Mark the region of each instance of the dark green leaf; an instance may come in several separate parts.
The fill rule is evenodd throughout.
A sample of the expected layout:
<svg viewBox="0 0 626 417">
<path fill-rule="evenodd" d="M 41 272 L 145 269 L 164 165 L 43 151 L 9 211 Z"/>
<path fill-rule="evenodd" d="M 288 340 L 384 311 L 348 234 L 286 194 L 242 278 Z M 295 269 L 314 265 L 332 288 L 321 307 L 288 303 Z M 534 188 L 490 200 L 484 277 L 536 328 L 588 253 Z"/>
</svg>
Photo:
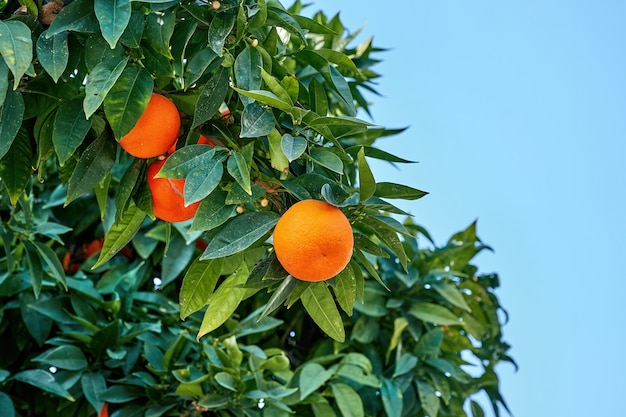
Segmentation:
<svg viewBox="0 0 626 417">
<path fill-rule="evenodd" d="M 146 26 L 145 31 L 151 35 L 146 38 L 148 43 L 156 52 L 169 59 L 172 59 L 170 48 L 170 40 L 174 31 L 176 16 L 175 9 L 172 8 L 164 11 L 154 12 L 149 14 L 146 19 Z"/>
<path fill-rule="evenodd" d="M 111 89 L 115 84 L 125 68 L 129 58 L 127 57 L 120 60 L 106 60 L 95 66 L 89 74 L 87 78 L 87 83 L 85 89 L 85 97 L 83 101 L 83 107 L 86 117 L 90 118 L 98 109 Z"/>
<path fill-rule="evenodd" d="M 156 174 L 156 178 L 169 178 L 182 179 L 187 177 L 194 169 L 203 167 L 215 161 L 223 162 L 223 156 L 216 160 L 216 152 L 215 148 L 205 145 L 188 145 L 173 153 L 165 162 L 158 173 Z"/>
<path fill-rule="evenodd" d="M 41 263 L 41 260 L 35 246 L 29 241 L 24 240 L 23 243 L 28 264 L 31 280 L 31 284 L 33 288 L 33 293 L 37 299 L 40 295 L 43 277 L 43 267 Z"/>
<path fill-rule="evenodd" d="M 273 228 L 280 216 L 276 212 L 265 211 L 261 212 L 253 212 L 245 213 L 233 219 L 210 241 L 208 246 L 201 256 L 200 260 L 214 259 L 235 254 L 249 247 Z"/>
<path fill-rule="evenodd" d="M 258 103 L 253 102 L 246 105 L 241 116 L 241 125 L 242 127 L 240 137 L 245 138 L 254 138 L 268 135 L 274 127 L 274 119 L 272 114 L 267 110 L 261 107 Z"/>
<path fill-rule="evenodd" d="M 210 119 L 216 114 L 224 101 L 229 87 L 229 71 L 226 67 L 220 66 L 215 73 L 207 82 L 203 88 L 196 105 L 193 121 L 192 128 L 196 127 Z"/>
<path fill-rule="evenodd" d="M 444 333 L 442 328 L 437 327 L 424 334 L 418 341 L 415 347 L 414 353 L 421 358 L 425 358 L 434 357 L 439 354 L 439 350 L 444 338 Z"/>
<path fill-rule="evenodd" d="M 168 249 L 163 258 L 161 266 L 161 271 L 162 287 L 175 280 L 183 271 L 187 266 L 193 256 L 195 245 L 186 243 L 184 238 L 178 235 L 169 241 Z"/>
<path fill-rule="evenodd" d="M 310 154 L 310 158 L 316 163 L 326 168 L 339 174 L 343 174 L 343 169 L 344 167 L 340 157 L 334 153 L 330 151 L 323 148 L 314 148 Z"/>
<path fill-rule="evenodd" d="M 242 152 L 233 151 L 227 162 L 227 169 L 229 173 L 237 182 L 242 188 L 245 191 L 250 195 L 252 194 L 250 179 L 250 167 L 247 160 Z"/>
<path fill-rule="evenodd" d="M 323 282 L 316 282 L 309 284 L 301 296 L 301 300 L 303 305 L 313 320 L 328 336 L 341 343 L 345 341 L 345 332 L 342 320 L 333 298 L 325 283 Z"/>
<path fill-rule="evenodd" d="M 436 292 L 453 305 L 462 309 L 468 312 L 471 312 L 471 310 L 464 298 L 462 293 L 457 289 L 457 287 L 451 284 L 439 283 L 433 283 L 432 287 Z"/>
<path fill-rule="evenodd" d="M 357 155 L 357 159 L 359 179 L 359 183 L 360 201 L 364 201 L 373 196 L 377 187 L 375 180 L 368 163 L 365 158 L 365 152 L 362 148 Z"/>
<path fill-rule="evenodd" d="M 337 301 L 344 312 L 351 316 L 356 297 L 356 280 L 352 268 L 346 267 L 332 280 L 330 282 L 335 294 Z"/>
<path fill-rule="evenodd" d="M 54 376 L 50 373 L 46 371 L 38 369 L 28 370 L 20 372 L 12 377 L 15 380 L 29 384 L 37 388 L 61 397 L 73 402 L 75 400 L 69 392 L 56 382 Z"/>
<path fill-rule="evenodd" d="M 8 80 L 9 69 L 4 60 L 5 59 L 0 59 L 0 107 L 1 109 L 5 101 L 7 92 L 9 89 L 9 78 Z M 2 124 L 0 122 L 0 127 Z"/>
<path fill-rule="evenodd" d="M 387 417 L 401 417 L 403 409 L 403 395 L 401 390 L 393 379 L 384 378 L 382 382 L 381 391 L 382 403 Z"/>
<path fill-rule="evenodd" d="M 128 403 L 137 398 L 141 397 L 145 395 L 145 391 L 141 388 L 129 385 L 113 385 L 100 394 L 99 399 L 105 402 L 119 404 L 124 403 Z M 143 409 L 140 414 L 143 415 Z"/>
<path fill-rule="evenodd" d="M 62 265 L 59 259 L 57 254 L 49 247 L 40 242 L 33 242 L 39 253 L 41 260 L 42 258 L 51 270 L 51 274 L 67 291 L 67 286 L 65 273 Z"/>
<path fill-rule="evenodd" d="M 104 264 L 128 244 L 139 229 L 146 215 L 146 214 L 134 205 L 129 207 L 124 215 L 119 222 L 115 222 L 105 236 L 105 240 L 97 262 L 93 265 L 91 269 L 95 269 Z"/>
<path fill-rule="evenodd" d="M 428 416 L 437 417 L 439 411 L 440 405 L 440 401 L 436 394 L 436 390 L 428 383 L 420 379 L 416 379 L 416 384 L 420 401 L 422 407 L 425 411 Z"/>
<path fill-rule="evenodd" d="M 126 27 L 119 40 L 121 44 L 130 48 L 139 48 L 144 28 L 145 19 L 143 13 L 136 11 L 132 11 L 128 24 Z"/>
<path fill-rule="evenodd" d="M 67 66 L 69 58 L 69 52 L 67 36 L 67 32 L 62 32 L 49 38 L 47 35 L 47 31 L 43 31 L 39 37 L 36 44 L 37 57 L 41 65 L 56 83 L 65 70 Z"/>
<path fill-rule="evenodd" d="M 306 43 L 305 39 L 305 35 L 303 30 L 300 26 L 297 20 L 290 14 L 286 11 L 276 7 L 268 6 L 267 9 L 267 22 L 265 22 L 271 26 L 276 26 L 281 27 L 293 34 L 297 35 L 302 42 Z"/>
<path fill-rule="evenodd" d="M 450 360 L 442 358 L 430 358 L 426 360 L 428 364 L 439 370 L 447 376 L 449 376 L 458 381 L 462 383 L 467 383 L 472 379 L 460 366 L 460 365 Z"/>
<path fill-rule="evenodd" d="M 472 414 L 473 417 L 484 417 L 484 412 L 480 404 L 473 400 L 470 400 L 470 406 Z"/>
<path fill-rule="evenodd" d="M 418 363 L 418 358 L 410 353 L 403 353 L 397 361 L 396 361 L 394 369 L 394 377 L 400 376 L 412 371 Z"/>
<path fill-rule="evenodd" d="M 115 160 L 116 148 L 114 140 L 106 130 L 99 137 L 86 148 L 76 166 L 69 181 L 66 201 L 66 205 L 81 195 L 91 192 L 112 170 Z"/>
<path fill-rule="evenodd" d="M 75 99 L 60 107 L 56 114 L 55 119 L 52 137 L 53 144 L 61 166 L 63 166 L 68 159 L 73 156 L 78 148 L 82 143 L 86 135 L 91 127 L 92 121 L 86 118 L 82 106 L 82 100 Z"/>
<path fill-rule="evenodd" d="M 102 35 L 113 50 L 125 30 L 130 20 L 131 14 L 131 0 L 94 0 L 94 11 L 100 25 Z"/>
<path fill-rule="evenodd" d="M 261 76 L 262 58 L 256 47 L 246 46 L 245 48 L 237 57 L 234 64 L 234 73 L 236 82 L 236 86 L 244 90 L 255 90 L 260 89 L 262 77 Z M 245 96 L 240 96 L 241 99 L 244 105 L 250 104 L 253 100 Z"/>
<path fill-rule="evenodd" d="M 104 101 L 104 109 L 106 117 L 112 128 L 116 138 L 120 138 L 127 134 L 135 125 L 137 121 L 145 110 L 153 92 L 153 80 L 150 74 L 146 69 L 139 66 L 132 65 L 126 67 L 107 95 Z"/>
<path fill-rule="evenodd" d="M 186 179 L 184 189 L 184 196 L 185 204 L 192 204 L 205 198 L 215 190 L 221 181 L 223 173 L 223 167 L 222 160 L 216 159 L 211 159 L 206 165 L 197 167 L 190 172 Z"/>
<path fill-rule="evenodd" d="M 219 190 L 217 190 L 212 193 L 200 203 L 199 207 L 190 229 L 192 231 L 205 231 L 213 229 L 221 225 L 236 213 L 236 205 L 229 204 L 225 204 L 226 192 Z"/>
<path fill-rule="evenodd" d="M 4 417 L 15 417 L 15 409 L 11 397 L 4 393 L 0 391 L 0 414 Z"/>
<path fill-rule="evenodd" d="M 381 198 L 395 198 L 409 200 L 413 200 L 418 199 L 428 194 L 428 193 L 411 187 L 399 184 L 392 183 L 386 182 L 380 182 L 376 184 L 376 190 L 374 195 Z"/>
<path fill-rule="evenodd" d="M 75 371 L 84 369 L 87 365 L 87 361 L 81 349 L 73 345 L 62 345 L 48 350 L 40 354 L 31 360 L 35 362 L 40 362 L 63 369 Z"/>
<path fill-rule="evenodd" d="M 180 301 L 180 316 L 183 320 L 191 314 L 203 308 L 207 303 L 213 292 L 217 282 L 220 277 L 223 262 L 222 259 L 215 259 L 207 261 L 201 261 L 198 259 L 193 262 L 185 275 L 181 286 L 179 299 Z"/>
<path fill-rule="evenodd" d="M 99 24 L 95 14 L 93 0 L 76 0 L 63 7 L 54 19 L 48 30 L 48 36 L 50 37 L 65 31 L 71 31 L 89 33 L 99 32 Z"/>
<path fill-rule="evenodd" d="M 20 310 L 23 322 L 28 332 L 33 338 L 39 346 L 42 346 L 45 341 L 49 336 L 53 323 L 52 319 L 40 313 L 31 307 L 36 303 L 36 299 L 32 293 L 22 293 L 20 297 Z"/>
<path fill-rule="evenodd" d="M 462 323 L 456 315 L 446 308 L 439 305 L 426 302 L 419 302 L 410 308 L 409 313 L 410 314 L 419 319 L 428 322 L 435 323 L 439 325 L 462 325 Z"/>
<path fill-rule="evenodd" d="M 235 22 L 235 15 L 224 13 L 220 13 L 215 16 L 211 22 L 208 33 L 208 43 L 212 50 L 219 56 L 223 56 L 223 50 L 227 38 L 234 26 Z"/>
<path fill-rule="evenodd" d="M 93 406 L 95 410 L 101 410 L 104 404 L 104 402 L 99 399 L 100 394 L 106 390 L 106 382 L 104 376 L 100 373 L 90 372 L 82 375 L 81 380 L 81 389 L 89 403 Z"/>
<path fill-rule="evenodd" d="M 0 180 L 8 192 L 11 204 L 16 205 L 19 199 L 23 194 L 26 186 L 32 175 L 31 164 L 33 157 L 31 145 L 30 136 L 26 128 L 21 128 L 18 132 L 9 149 L 0 161 Z M 8 99 L 5 107 L 10 104 Z M 14 94 L 10 91 L 9 96 Z"/>
<path fill-rule="evenodd" d="M 18 87 L 20 80 L 31 64 L 33 53 L 33 48 L 31 36 L 31 32 L 27 25 L 20 21 L 16 20 L 8 21 L 0 20 L 0 55 L 14 76 L 14 91 Z"/>
<path fill-rule="evenodd" d="M 190 58 L 185 68 L 184 79 L 185 77 L 185 88 L 189 88 L 216 62 L 217 54 L 209 48 L 206 48 L 199 51 Z"/>
<path fill-rule="evenodd" d="M 3 158 L 10 148 L 21 126 L 25 109 L 25 106 L 22 94 L 19 90 L 9 90 L 6 95 L 4 104 L 0 109 L 0 158 Z"/>
<path fill-rule="evenodd" d="M 317 114 L 321 116 L 326 116 L 328 113 L 328 100 L 326 91 L 317 79 L 313 78 L 309 86 L 309 104 L 312 110 Z"/>
</svg>

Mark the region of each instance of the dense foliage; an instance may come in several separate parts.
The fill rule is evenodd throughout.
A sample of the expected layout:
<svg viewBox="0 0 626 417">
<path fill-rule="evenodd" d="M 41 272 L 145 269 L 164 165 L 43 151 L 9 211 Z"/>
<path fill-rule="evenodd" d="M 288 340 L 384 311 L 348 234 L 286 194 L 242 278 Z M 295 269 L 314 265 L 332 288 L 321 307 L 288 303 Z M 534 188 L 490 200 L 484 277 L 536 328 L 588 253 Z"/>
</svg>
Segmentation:
<svg viewBox="0 0 626 417">
<path fill-rule="evenodd" d="M 232 415 L 364 416 L 464 415 L 463 406 L 479 417 L 483 409 L 470 398 L 478 391 L 487 391 L 496 411 L 503 405 L 494 366 L 510 359 L 501 338 L 496 276 L 479 276 L 470 259 L 483 248 L 473 225 L 440 248 L 417 247 L 418 238 L 428 234 L 410 221 L 396 220 L 407 214 L 388 200 L 421 198 L 426 193 L 406 185 L 375 181 L 367 158 L 397 163 L 410 162 L 373 146 L 377 139 L 399 133 L 356 118 L 369 110 L 364 92 L 373 91 L 378 51 L 369 40 L 351 47 L 356 34 L 347 32 L 338 17 L 304 17 L 299 1 L 288 9 L 272 0 L 178 1 L 85 0 L 41 2 L 15 0 L 0 3 L 0 143 L 2 273 L 0 277 L 0 332 L 6 341 L 0 348 L 0 415 L 92 415 L 106 403 L 115 416 L 199 415 L 205 412 Z M 271 232 L 281 214 L 296 201 L 312 198 L 326 201 L 344 210 L 355 232 L 355 253 L 348 267 L 327 282 L 310 283 L 296 280 L 283 270 L 272 251 Z M 145 173 L 150 161 L 129 156 L 117 143 L 143 114 L 153 90 L 175 102 L 183 122 L 177 148 L 161 169 L 161 176 L 185 179 L 185 203 L 201 202 L 192 221 L 171 224 L 154 219 Z M 200 134 L 212 138 L 216 146 L 196 145 Z M 472 356 L 475 370 L 464 369 Z"/>
</svg>

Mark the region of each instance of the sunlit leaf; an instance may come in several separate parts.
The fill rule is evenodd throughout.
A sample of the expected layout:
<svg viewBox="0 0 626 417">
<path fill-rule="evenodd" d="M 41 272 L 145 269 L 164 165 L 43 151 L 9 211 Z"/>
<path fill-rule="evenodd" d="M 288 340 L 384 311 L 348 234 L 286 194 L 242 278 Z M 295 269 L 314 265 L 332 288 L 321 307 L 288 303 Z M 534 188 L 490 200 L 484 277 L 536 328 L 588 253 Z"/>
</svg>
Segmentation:
<svg viewBox="0 0 626 417">
<path fill-rule="evenodd" d="M 135 205 L 129 207 L 125 214 L 119 221 L 114 223 L 110 229 L 106 234 L 104 243 L 98 259 L 91 269 L 95 269 L 104 264 L 128 244 L 139 229 L 146 216 L 146 214 Z"/>
<path fill-rule="evenodd" d="M 85 97 L 83 103 L 83 107 L 86 117 L 89 118 L 95 113 L 103 102 L 108 93 L 113 87 L 125 68 L 129 58 L 127 57 L 119 61 L 115 60 L 107 60 L 102 62 L 94 67 L 87 77 L 87 83 L 85 87 Z"/>
<path fill-rule="evenodd" d="M 20 21 L 16 20 L 8 21 L 0 20 L 0 53 L 5 63 L 10 70 L 14 77 L 13 90 L 17 88 L 22 77 L 31 64 L 33 53 L 33 48 L 31 32 L 27 25 Z"/>
<path fill-rule="evenodd" d="M 311 317 L 320 328 L 329 336 L 339 342 L 345 342 L 345 332 L 342 320 L 333 298 L 324 281 L 316 283 L 310 283 L 302 294 L 301 299 L 303 305 Z"/>
<path fill-rule="evenodd" d="M 180 302 L 180 316 L 183 320 L 191 314 L 203 308 L 207 303 L 213 292 L 221 273 L 223 259 L 215 259 L 207 261 L 202 261 L 198 259 L 191 264 L 182 281 L 179 298 Z"/>
</svg>

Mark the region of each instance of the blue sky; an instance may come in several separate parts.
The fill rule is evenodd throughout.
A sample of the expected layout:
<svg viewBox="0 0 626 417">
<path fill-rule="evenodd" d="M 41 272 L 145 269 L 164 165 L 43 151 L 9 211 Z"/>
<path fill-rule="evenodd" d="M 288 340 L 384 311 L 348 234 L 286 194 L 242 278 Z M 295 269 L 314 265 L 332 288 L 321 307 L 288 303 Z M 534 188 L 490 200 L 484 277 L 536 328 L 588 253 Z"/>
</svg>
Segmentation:
<svg viewBox="0 0 626 417">
<path fill-rule="evenodd" d="M 366 24 L 361 40 L 373 35 L 376 46 L 389 48 L 377 69 L 382 75 L 378 88 L 384 97 L 372 97 L 374 122 L 389 127 L 410 126 L 405 133 L 381 142 L 381 148 L 421 163 L 394 169 L 382 164 L 372 164 L 376 180 L 396 180 L 430 192 L 429 197 L 402 205 L 441 242 L 477 218 L 480 237 L 496 251 L 479 255 L 478 264 L 483 272 L 499 272 L 502 286 L 497 294 L 511 316 L 504 333 L 521 370 L 505 365 L 499 369 L 503 394 L 516 417 L 622 416 L 622 390 L 626 365 L 621 353 L 626 341 L 626 280 L 621 262 L 625 258 L 626 214 L 626 53 L 622 42 L 626 39 L 626 3 L 617 1 L 545 0 L 507 1 L 436 1 L 398 0 L 394 2 L 315 0 L 310 11 L 321 9 L 331 15 L 339 11 L 344 24 L 353 30 Z"/>
</svg>

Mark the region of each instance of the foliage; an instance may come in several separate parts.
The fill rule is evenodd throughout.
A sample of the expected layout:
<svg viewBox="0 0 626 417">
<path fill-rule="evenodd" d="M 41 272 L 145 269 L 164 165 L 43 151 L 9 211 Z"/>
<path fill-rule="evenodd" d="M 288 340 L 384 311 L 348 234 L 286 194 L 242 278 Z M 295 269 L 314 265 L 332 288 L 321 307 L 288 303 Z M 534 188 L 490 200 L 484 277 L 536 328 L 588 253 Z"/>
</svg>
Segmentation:
<svg viewBox="0 0 626 417">
<path fill-rule="evenodd" d="M 107 402 L 116 416 L 192 415 L 196 414 L 285 416 L 293 410 L 298 415 L 463 415 L 462 407 L 470 407 L 474 416 L 483 415 L 478 403 L 468 403 L 475 391 L 486 390 L 497 412 L 503 403 L 493 368 L 498 362 L 511 360 L 501 339 L 495 276 L 478 276 L 469 261 L 482 247 L 472 226 L 440 249 L 417 248 L 417 235 L 425 230 L 396 218 L 407 214 L 388 200 L 416 200 L 427 193 L 406 185 L 376 181 L 367 160 L 410 163 L 373 146 L 377 140 L 402 131 L 375 126 L 357 116 L 370 111 L 365 95 L 373 92 L 378 50 L 370 39 L 352 48 L 357 33 L 348 33 L 337 16 L 329 19 L 321 12 L 305 18 L 299 1 L 287 9 L 276 0 L 179 1 L 75 0 L 66 2 L 0 1 L 0 237 L 3 253 L 0 280 L 0 333 L 11 342 L 0 347 L 0 415 L 91 415 Z M 322 199 L 342 209 L 350 221 L 355 237 L 355 252 L 347 268 L 325 283 L 297 281 L 283 269 L 272 251 L 271 233 L 281 214 L 298 200 Z M 133 158 L 116 143 L 133 127 L 154 91 L 169 97 L 181 113 L 182 125 L 176 151 L 165 162 L 159 176 L 185 179 L 185 203 L 201 202 L 193 221 L 169 224 L 155 219 L 145 173 L 151 160 Z M 463 368 L 468 355 L 475 355 L 478 376 L 470 376 Z M 197 145 L 200 134 L 209 138 L 216 146 Z M 89 257 L 94 241 L 100 253 Z"/>
</svg>

